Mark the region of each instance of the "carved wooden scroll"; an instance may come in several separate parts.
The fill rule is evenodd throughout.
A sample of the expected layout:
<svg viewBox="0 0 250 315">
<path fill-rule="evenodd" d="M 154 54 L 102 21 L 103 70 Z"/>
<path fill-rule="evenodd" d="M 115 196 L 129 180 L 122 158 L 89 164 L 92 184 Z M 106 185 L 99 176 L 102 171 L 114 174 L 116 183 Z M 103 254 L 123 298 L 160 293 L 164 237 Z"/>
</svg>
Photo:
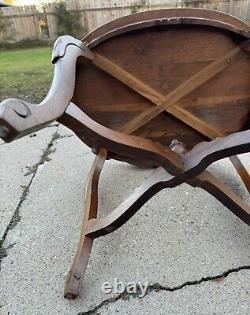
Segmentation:
<svg viewBox="0 0 250 315">
<path fill-rule="evenodd" d="M 2 102 L 0 106 L 0 115 L 1 135 L 2 139 L 8 142 L 45 127 L 50 123 L 60 117 L 65 111 L 73 95 L 75 84 L 75 72 L 77 57 L 82 56 L 91 60 L 93 55 L 86 46 L 86 45 L 70 36 L 62 36 L 55 43 L 52 55 L 52 62 L 55 64 L 54 77 L 50 90 L 46 98 L 38 105 L 15 99 L 9 99 Z"/>
</svg>

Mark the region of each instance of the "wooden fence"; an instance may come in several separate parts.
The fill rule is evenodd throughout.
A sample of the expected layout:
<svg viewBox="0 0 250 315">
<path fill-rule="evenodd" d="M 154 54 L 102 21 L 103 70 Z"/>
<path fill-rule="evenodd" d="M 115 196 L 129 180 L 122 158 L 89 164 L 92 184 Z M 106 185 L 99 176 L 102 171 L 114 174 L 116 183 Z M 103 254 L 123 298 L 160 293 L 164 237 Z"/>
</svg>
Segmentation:
<svg viewBox="0 0 250 315">
<path fill-rule="evenodd" d="M 250 23 L 250 0 L 207 0 L 203 1 L 197 0 L 66 0 L 67 10 L 80 12 L 80 21 L 87 33 L 88 32 L 105 23 L 116 18 L 133 13 L 153 9 L 181 7 L 195 7 L 215 9 L 234 15 Z M 0 29 L 0 41 L 9 40 L 19 41 L 25 39 L 47 39 L 54 40 L 57 36 L 57 20 L 54 13 L 56 4 L 52 3 L 44 6 L 43 11 L 39 10 L 34 6 L 0 8 L 0 19 L 6 19 L 8 27 L 3 30 Z"/>
</svg>

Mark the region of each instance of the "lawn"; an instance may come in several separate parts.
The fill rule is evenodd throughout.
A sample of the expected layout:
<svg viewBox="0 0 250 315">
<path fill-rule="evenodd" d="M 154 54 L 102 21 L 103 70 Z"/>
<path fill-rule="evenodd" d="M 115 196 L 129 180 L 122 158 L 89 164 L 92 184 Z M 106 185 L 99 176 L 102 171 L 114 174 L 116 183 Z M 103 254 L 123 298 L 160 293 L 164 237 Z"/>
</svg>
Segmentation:
<svg viewBox="0 0 250 315">
<path fill-rule="evenodd" d="M 15 97 L 32 102 L 38 102 L 42 100 L 46 94 L 50 86 L 53 75 L 53 67 L 51 64 L 51 48 L 47 47 L 38 47 L 34 48 L 4 51 L 0 51 L 0 101 L 9 97 Z"/>
</svg>

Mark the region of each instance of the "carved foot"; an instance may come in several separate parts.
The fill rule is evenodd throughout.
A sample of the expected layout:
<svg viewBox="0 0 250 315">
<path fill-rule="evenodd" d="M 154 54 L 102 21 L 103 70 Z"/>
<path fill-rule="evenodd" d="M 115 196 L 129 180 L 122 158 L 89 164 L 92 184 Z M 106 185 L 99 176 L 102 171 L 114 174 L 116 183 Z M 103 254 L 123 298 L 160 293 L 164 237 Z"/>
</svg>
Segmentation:
<svg viewBox="0 0 250 315">
<path fill-rule="evenodd" d="M 98 186 L 100 174 L 107 156 L 107 150 L 101 149 L 95 159 L 90 171 L 87 185 L 86 189 L 84 211 L 83 219 L 80 238 L 76 255 L 75 256 L 74 261 L 66 279 L 64 293 L 64 297 L 68 299 L 74 299 L 78 297 L 80 289 L 81 284 L 81 280 L 85 273 L 88 264 L 91 251 L 93 243 L 93 238 L 85 236 L 89 220 L 97 217 L 98 203 Z"/>
<path fill-rule="evenodd" d="M 83 277 L 85 273 L 89 260 L 92 247 L 93 243 L 93 239 L 87 237 L 86 236 L 83 244 L 79 251 L 76 255 L 75 260 L 70 271 L 69 272 L 66 279 L 64 293 L 64 297 L 68 299 L 73 299 L 78 298 L 81 285 L 81 280 Z"/>
</svg>

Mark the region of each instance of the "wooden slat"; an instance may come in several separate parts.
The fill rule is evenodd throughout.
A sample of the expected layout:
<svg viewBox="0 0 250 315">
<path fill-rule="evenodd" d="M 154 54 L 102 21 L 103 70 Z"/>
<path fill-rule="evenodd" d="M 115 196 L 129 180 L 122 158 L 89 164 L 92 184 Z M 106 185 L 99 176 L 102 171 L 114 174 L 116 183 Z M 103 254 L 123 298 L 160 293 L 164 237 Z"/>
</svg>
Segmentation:
<svg viewBox="0 0 250 315">
<path fill-rule="evenodd" d="M 148 109 L 124 126 L 120 131 L 130 133 L 138 129 L 165 110 L 166 111 L 201 133 L 211 139 L 224 136 L 223 132 L 205 122 L 198 117 L 176 104 L 179 101 L 185 96 L 200 86 L 225 69 L 231 64 L 234 59 L 241 51 L 241 47 L 236 47 L 220 58 L 212 63 L 180 85 L 166 96 L 163 95 L 134 76 L 107 58 L 99 54 L 95 54 L 95 58 L 93 62 L 96 66 L 108 73 L 125 84 L 132 89 L 158 106 Z M 232 163 L 238 172 L 244 183 L 248 191 L 250 192 L 250 176 L 238 157 L 230 157 Z"/>
<path fill-rule="evenodd" d="M 147 85 L 107 58 L 97 54 L 93 62 L 96 66 L 108 73 L 151 101 L 159 106 L 151 108 L 145 111 L 130 122 L 130 130 L 138 129 L 164 111 L 168 109 L 184 97 L 222 71 L 230 65 L 234 58 L 241 51 L 241 47 L 236 47 L 226 54 L 203 69 L 181 84 L 166 96 L 161 94 Z M 185 111 L 186 110 L 178 111 L 180 115 L 176 118 L 182 119 L 182 115 L 185 113 L 185 120 L 189 113 Z M 198 125 L 202 126 L 198 131 L 202 132 L 202 127 L 207 128 L 204 122 L 200 121 Z"/>
</svg>

